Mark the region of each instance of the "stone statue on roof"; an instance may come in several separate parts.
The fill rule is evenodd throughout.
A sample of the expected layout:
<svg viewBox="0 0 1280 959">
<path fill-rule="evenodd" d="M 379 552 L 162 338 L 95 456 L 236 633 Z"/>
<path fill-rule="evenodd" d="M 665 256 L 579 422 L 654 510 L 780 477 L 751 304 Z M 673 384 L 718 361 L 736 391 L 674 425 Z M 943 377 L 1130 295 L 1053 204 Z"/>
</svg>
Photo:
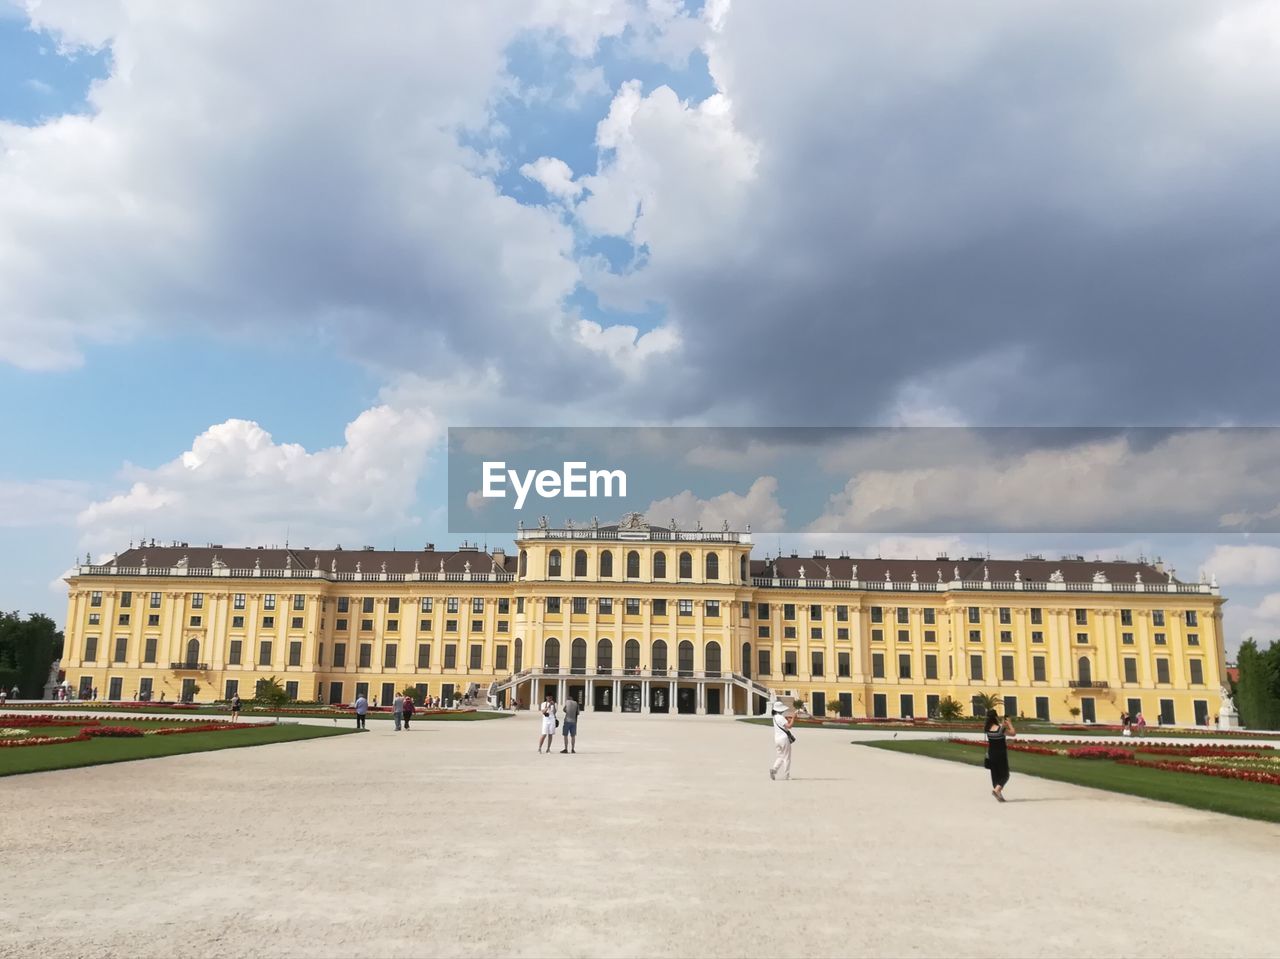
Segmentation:
<svg viewBox="0 0 1280 959">
<path fill-rule="evenodd" d="M 568 518 L 565 524 L 565 528 L 570 530 L 574 529 L 574 522 L 572 518 Z"/>
<path fill-rule="evenodd" d="M 420 573 L 419 560 L 415 559 L 414 563 L 413 572 L 416 575 Z"/>
<path fill-rule="evenodd" d="M 831 579 L 831 569 L 828 563 L 825 567 L 825 578 L 829 580 Z"/>
<path fill-rule="evenodd" d="M 674 532 L 674 531 L 678 531 L 678 525 L 676 520 L 673 516 L 670 521 L 670 530 Z"/>
<path fill-rule="evenodd" d="M 984 564 L 983 571 L 983 581 L 986 582 L 990 580 L 989 572 L 989 568 Z"/>
<path fill-rule="evenodd" d="M 464 572 L 469 574 L 471 569 L 471 565 L 468 559 L 464 564 Z"/>
<path fill-rule="evenodd" d="M 943 573 L 940 567 L 937 571 L 937 579 L 939 583 L 943 583 Z"/>
<path fill-rule="evenodd" d="M 336 557 L 331 559 L 331 572 L 336 573 Z"/>
<path fill-rule="evenodd" d="M 384 560 L 381 564 L 381 573 L 386 575 L 387 571 L 387 564 Z"/>
<path fill-rule="evenodd" d="M 362 566 L 361 561 L 357 561 L 355 567 L 355 571 L 357 574 L 361 574 Z"/>
<path fill-rule="evenodd" d="M 729 524 L 727 519 L 723 521 L 721 531 L 724 532 L 729 532 Z"/>
<path fill-rule="evenodd" d="M 314 569 L 319 572 L 320 569 L 320 562 L 318 554 L 314 557 Z"/>
<path fill-rule="evenodd" d="M 1174 576 L 1175 570 L 1171 567 L 1168 572 L 1168 583 L 1174 583 Z"/>
<path fill-rule="evenodd" d="M 1020 569 L 1016 569 L 1014 578 L 1015 582 L 1021 582 L 1021 576 Z"/>
<path fill-rule="evenodd" d="M 806 575 L 805 570 L 803 564 L 799 568 L 798 574 L 799 578 L 804 579 Z"/>
<path fill-rule="evenodd" d="M 1062 583 L 1065 581 L 1064 576 L 1061 570 L 1057 569 L 1049 576 L 1049 581 L 1053 583 Z"/>
<path fill-rule="evenodd" d="M 912 582 L 914 583 L 918 582 L 918 576 L 917 571 L 913 570 L 911 576 Z"/>
<path fill-rule="evenodd" d="M 539 528 L 545 530 L 549 528 L 549 521 L 547 516 L 543 515 L 538 518 L 538 524 Z"/>
<path fill-rule="evenodd" d="M 1104 584 L 1108 582 L 1103 570 L 1097 570 L 1093 577 L 1093 582 L 1096 584 Z"/>
<path fill-rule="evenodd" d="M 591 522 L 591 526 L 592 530 L 597 530 L 599 527 L 599 522 L 598 517 L 593 515 Z"/>
<path fill-rule="evenodd" d="M 439 573 L 443 574 L 445 570 L 444 567 L 444 561 L 442 557 L 439 562 Z"/>
<path fill-rule="evenodd" d="M 886 583 L 891 583 L 891 577 L 890 572 L 887 568 L 885 571 L 885 579 Z"/>
<path fill-rule="evenodd" d="M 700 519 L 695 522 L 695 529 L 698 533 L 703 531 L 703 526 Z"/>
<path fill-rule="evenodd" d="M 1135 574 L 1135 581 L 1138 585 L 1142 583 L 1142 575 L 1140 571 L 1136 571 Z"/>
<path fill-rule="evenodd" d="M 211 567 L 214 569 L 223 569 L 227 568 L 227 564 L 223 561 L 215 554 L 211 562 Z"/>
<path fill-rule="evenodd" d="M 255 570 L 261 570 L 261 564 L 260 557 L 257 558 L 255 558 L 255 567 L 254 565 Z"/>
<path fill-rule="evenodd" d="M 188 556 L 184 555 L 174 564 L 175 568 L 182 569 L 187 569 L 189 564 Z"/>
<path fill-rule="evenodd" d="M 959 581 L 961 577 L 960 576 L 960 570 L 957 564 L 954 568 L 954 578 L 953 576 L 954 581 Z"/>
</svg>

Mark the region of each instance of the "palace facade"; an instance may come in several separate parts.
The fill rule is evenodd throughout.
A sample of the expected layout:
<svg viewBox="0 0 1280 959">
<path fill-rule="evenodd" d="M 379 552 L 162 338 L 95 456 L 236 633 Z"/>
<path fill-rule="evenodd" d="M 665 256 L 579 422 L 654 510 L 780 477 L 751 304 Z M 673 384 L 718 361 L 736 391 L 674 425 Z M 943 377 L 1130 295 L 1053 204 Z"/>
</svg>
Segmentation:
<svg viewBox="0 0 1280 959">
<path fill-rule="evenodd" d="M 63 669 L 72 685 L 107 700 L 251 698 L 259 680 L 275 676 L 296 700 L 349 704 L 358 694 L 385 703 L 406 686 L 448 700 L 467 691 L 526 706 L 548 694 L 579 699 L 587 710 L 742 714 L 760 711 L 776 695 L 801 699 L 816 716 L 924 717 L 950 696 L 972 711 L 978 696 L 996 696 L 1010 715 L 1114 722 L 1122 709 L 1165 723 L 1200 724 L 1217 715 L 1225 670 L 1220 591 L 1216 583 L 1181 583 L 1157 564 L 1029 557 L 1021 560 L 939 557 L 929 561 L 793 555 L 752 559 L 751 533 L 652 526 L 635 513 L 616 525 L 518 530 L 514 550 L 405 550 L 137 546 L 104 565 L 81 565 L 71 577 Z"/>
</svg>

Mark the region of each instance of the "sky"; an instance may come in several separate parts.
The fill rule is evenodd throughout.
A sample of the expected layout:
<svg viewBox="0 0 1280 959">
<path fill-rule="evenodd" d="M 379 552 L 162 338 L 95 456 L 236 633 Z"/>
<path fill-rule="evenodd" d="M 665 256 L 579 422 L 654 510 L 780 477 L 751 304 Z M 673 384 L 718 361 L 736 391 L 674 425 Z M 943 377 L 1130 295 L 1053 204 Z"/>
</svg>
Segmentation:
<svg viewBox="0 0 1280 959">
<path fill-rule="evenodd" d="M 0 515 L 0 607 L 65 615 L 65 573 L 77 556 L 106 557 L 141 539 L 244 543 L 447 545 L 445 434 L 450 426 L 1271 426 L 1280 403 L 1276 356 L 1280 209 L 1271 200 L 1280 156 L 1280 9 L 1270 0 L 1066 0 L 986 2 L 823 0 L 792 4 L 713 0 L 477 0 L 464 4 L 130 0 L 0 0 Z M 945 540 L 954 552 L 1161 555 L 1187 579 L 1214 573 L 1226 594 L 1229 641 L 1280 636 L 1280 539 L 1227 524 L 1207 532 L 905 535 L 807 532 L 778 546 L 924 556 Z M 677 490 L 653 507 L 695 516 L 774 508 L 764 471 L 737 490 Z M 1249 479 L 1256 461 L 1228 444 L 1183 455 L 1210 457 L 1227 486 Z M 1001 497 L 979 496 L 964 518 L 970 530 L 1001 512 Z M 869 489 L 855 474 L 831 491 L 860 509 Z M 1137 459 L 1128 493 L 1141 501 L 1148 461 Z"/>
</svg>

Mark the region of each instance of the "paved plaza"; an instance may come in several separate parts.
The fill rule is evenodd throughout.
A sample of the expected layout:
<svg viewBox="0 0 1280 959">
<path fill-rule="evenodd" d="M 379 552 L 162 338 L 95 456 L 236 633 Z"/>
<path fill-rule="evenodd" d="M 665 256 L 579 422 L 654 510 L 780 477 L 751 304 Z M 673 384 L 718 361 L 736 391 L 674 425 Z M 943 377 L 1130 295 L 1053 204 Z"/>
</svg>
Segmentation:
<svg viewBox="0 0 1280 959">
<path fill-rule="evenodd" d="M 722 718 L 588 715 L 582 719 L 579 755 L 537 755 L 533 717 L 474 723 L 421 723 L 406 734 L 379 720 L 361 735 L 14 777 L 1 781 L 0 845 L 6 877 L 0 955 L 167 956 L 660 956 L 1033 955 L 1259 956 L 1280 954 L 1272 917 L 1280 894 L 1280 827 L 1016 775 L 1003 807 L 992 800 L 983 769 L 852 746 L 849 732 L 798 730 L 793 781 L 770 782 L 771 730 Z"/>
</svg>

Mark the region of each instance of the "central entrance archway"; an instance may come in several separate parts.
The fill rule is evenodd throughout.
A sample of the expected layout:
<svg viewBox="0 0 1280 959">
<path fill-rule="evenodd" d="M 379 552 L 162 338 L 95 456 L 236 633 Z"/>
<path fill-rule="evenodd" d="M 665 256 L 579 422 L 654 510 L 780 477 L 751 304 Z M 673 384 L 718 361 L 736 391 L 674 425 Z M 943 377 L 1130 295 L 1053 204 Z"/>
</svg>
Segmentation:
<svg viewBox="0 0 1280 959">
<path fill-rule="evenodd" d="M 642 692 L 639 684 L 629 683 L 622 686 L 621 694 L 622 702 L 621 711 L 627 713 L 637 713 L 641 712 L 642 702 Z"/>
</svg>

